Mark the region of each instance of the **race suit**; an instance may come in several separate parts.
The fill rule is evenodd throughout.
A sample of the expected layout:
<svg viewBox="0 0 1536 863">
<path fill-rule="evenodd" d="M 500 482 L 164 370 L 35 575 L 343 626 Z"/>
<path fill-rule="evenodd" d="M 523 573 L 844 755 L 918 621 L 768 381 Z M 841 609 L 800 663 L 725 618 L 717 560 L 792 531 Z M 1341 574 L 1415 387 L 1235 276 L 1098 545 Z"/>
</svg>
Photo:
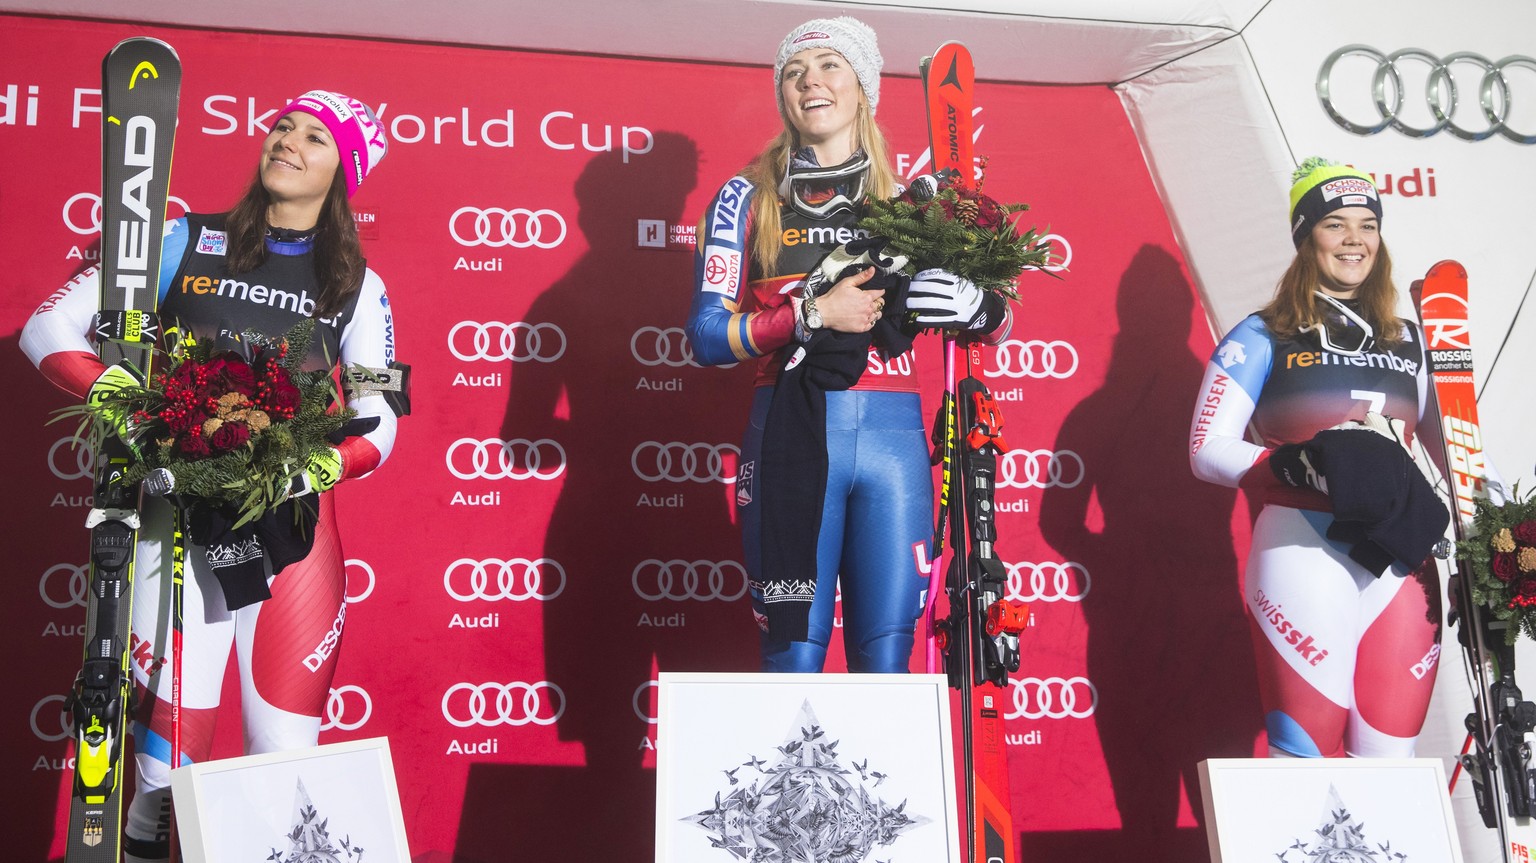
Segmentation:
<svg viewBox="0 0 1536 863">
<path fill-rule="evenodd" d="M 754 614 L 760 629 L 763 671 L 818 672 L 823 668 L 834 622 L 840 573 L 844 642 L 850 671 L 896 673 L 908 671 L 916 621 L 923 603 L 932 513 L 932 478 L 914 363 L 917 350 L 885 361 L 872 349 L 862 377 L 852 389 L 826 392 L 828 477 L 816 554 L 815 595 L 811 605 L 808 640 L 774 643 L 768 639 L 762 584 L 762 544 L 776 540 L 761 535 L 760 462 L 764 426 L 774 384 L 795 336 L 795 310 L 790 300 L 805 276 L 830 249 L 867 233 L 854 227 L 858 215 L 844 211 L 816 221 L 784 205 L 776 275 L 768 278 L 748 251 L 752 246 L 751 202 L 756 189 L 739 175 L 727 182 L 709 205 L 698 231 L 695 290 L 687 331 L 697 361 L 713 365 L 747 361 L 756 362 L 756 388 L 736 482 L 746 568 L 751 578 Z"/>
<path fill-rule="evenodd" d="M 253 754 L 315 746 L 329 695 L 345 613 L 345 571 L 331 494 L 321 493 L 313 546 L 307 557 L 275 574 L 265 565 L 271 599 L 230 611 L 202 547 L 187 542 L 184 605 L 181 734 L 183 764 L 207 760 L 231 644 L 238 656 L 246 753 Z M 233 279 L 224 269 L 225 238 L 220 218 L 191 215 L 167 224 L 159 283 L 161 320 L 201 340 L 227 338 L 248 329 L 280 336 L 314 312 L 313 237 L 284 241 L 267 238 L 268 262 Z M 164 858 L 168 844 L 171 680 L 167 615 L 171 508 L 163 499 L 145 498 L 136 554 L 130 653 L 139 697 L 134 726 L 138 789 L 129 811 L 124 849 L 143 859 Z M 22 349 L 50 381 L 82 400 L 103 368 L 88 339 L 98 306 L 99 271 L 92 267 L 49 297 L 28 321 L 21 338 Z M 369 269 L 358 292 L 335 317 L 319 320 L 305 364 L 309 369 L 328 368 L 337 361 L 380 369 L 395 359 L 392 316 L 382 281 Z M 397 419 L 381 395 L 348 400 L 361 418 L 378 418 L 375 429 L 340 443 L 344 480 L 368 474 L 389 456 Z"/>
<path fill-rule="evenodd" d="M 1329 497 L 1310 488 L 1293 488 L 1278 481 L 1267 461 L 1272 447 L 1306 441 L 1318 432 L 1373 411 L 1405 421 L 1409 442 L 1426 404 L 1427 376 L 1421 330 L 1404 322 L 1404 342 L 1389 350 L 1374 348 L 1356 358 L 1322 350 L 1312 335 L 1280 340 L 1256 314 L 1237 324 L 1218 345 L 1209 362 L 1191 425 L 1190 450 L 1193 473 L 1205 480 L 1259 494 L 1264 504 L 1255 524 L 1243 588 L 1248 609 L 1270 746 L 1284 753 L 1299 756 L 1411 757 L 1427 711 L 1439 655 L 1440 594 L 1433 564 L 1413 573 L 1398 563 L 1378 578 L 1348 556 L 1349 547 L 1325 537 L 1332 520 Z M 1243 434 L 1251 421 L 1264 447 L 1246 441 Z"/>
</svg>

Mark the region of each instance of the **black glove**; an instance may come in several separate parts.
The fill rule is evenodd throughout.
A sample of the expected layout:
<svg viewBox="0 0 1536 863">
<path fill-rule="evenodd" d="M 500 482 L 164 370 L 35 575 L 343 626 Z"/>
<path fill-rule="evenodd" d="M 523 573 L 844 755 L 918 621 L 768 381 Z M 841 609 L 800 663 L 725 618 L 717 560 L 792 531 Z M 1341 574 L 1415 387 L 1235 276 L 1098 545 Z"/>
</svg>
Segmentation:
<svg viewBox="0 0 1536 863">
<path fill-rule="evenodd" d="M 1308 444 L 1286 444 L 1278 447 L 1271 452 L 1269 459 L 1270 468 L 1278 479 L 1293 487 L 1315 489 L 1326 494 L 1328 491 L 1326 478 L 1317 467 L 1318 461 L 1316 452 L 1312 451 Z"/>
</svg>

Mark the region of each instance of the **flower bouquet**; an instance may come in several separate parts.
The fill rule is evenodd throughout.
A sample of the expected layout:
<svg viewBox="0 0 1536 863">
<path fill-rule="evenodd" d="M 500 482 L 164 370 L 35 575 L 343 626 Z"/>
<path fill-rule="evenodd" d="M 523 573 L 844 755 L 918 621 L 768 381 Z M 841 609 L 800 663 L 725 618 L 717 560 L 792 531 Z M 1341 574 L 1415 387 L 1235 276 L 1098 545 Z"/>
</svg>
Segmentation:
<svg viewBox="0 0 1536 863">
<path fill-rule="evenodd" d="M 1020 233 L 1011 215 L 1028 209 L 1028 204 L 1003 204 L 981 193 L 979 183 L 974 187 L 950 173 L 921 178 L 892 200 L 871 200 L 869 213 L 857 226 L 887 240 L 887 249 L 908 257 L 907 274 L 936 267 L 969 280 L 978 287 L 1016 301 L 1018 297 L 1015 281 L 1025 268 L 1043 268 L 1050 263 L 1050 247 L 1032 227 Z"/>
<path fill-rule="evenodd" d="M 1508 622 L 1505 644 L 1514 644 L 1520 633 L 1536 638 L 1536 501 L 1529 496 L 1519 500 L 1518 489 L 1512 500 L 1502 505 L 1496 505 L 1485 499 L 1477 500 L 1473 523 L 1474 535 L 1457 543 L 1457 554 L 1470 571 L 1473 600 L 1488 609 L 1495 619 Z"/>
<path fill-rule="evenodd" d="M 332 409 L 342 401 L 330 370 L 307 372 L 301 366 L 315 326 L 312 320 L 300 323 L 283 338 L 275 339 L 248 330 L 240 339 L 247 352 L 219 351 L 189 339 L 160 356 L 163 366 L 144 387 L 125 387 L 98 402 L 62 409 L 55 418 L 80 417 L 83 424 L 76 437 L 87 436 L 95 449 L 113 429 L 116 418 L 130 417 L 132 447 L 138 457 L 121 478 L 132 484 L 164 470 L 175 494 L 238 513 L 237 527 L 258 518 L 287 498 L 293 480 L 303 473 L 310 455 L 330 445 L 328 437 L 339 430 L 356 411 Z"/>
</svg>

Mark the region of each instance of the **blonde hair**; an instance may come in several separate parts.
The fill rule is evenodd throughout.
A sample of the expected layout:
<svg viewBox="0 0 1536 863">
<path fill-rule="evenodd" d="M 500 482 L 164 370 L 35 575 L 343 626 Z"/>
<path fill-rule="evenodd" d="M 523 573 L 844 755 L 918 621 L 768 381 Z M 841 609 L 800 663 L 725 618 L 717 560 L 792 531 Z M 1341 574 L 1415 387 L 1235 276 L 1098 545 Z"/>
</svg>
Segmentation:
<svg viewBox="0 0 1536 863">
<path fill-rule="evenodd" d="M 1323 281 L 1316 261 L 1315 242 L 1309 232 L 1302 240 L 1290 265 L 1279 281 L 1274 297 L 1258 314 L 1272 333 L 1285 340 L 1296 337 L 1303 326 L 1317 326 L 1323 323 L 1322 304 L 1314 294 Z M 1377 346 L 1390 349 L 1402 343 L 1402 327 L 1396 313 L 1397 291 L 1392 280 L 1392 263 L 1386 244 L 1381 242 L 1373 268 L 1357 292 L 1358 314 L 1373 327 Z"/>
<path fill-rule="evenodd" d="M 779 236 L 782 226 L 778 187 L 786 173 L 791 156 L 798 147 L 798 133 L 785 117 L 783 128 L 749 164 L 742 175 L 754 184 L 756 192 L 751 209 L 754 236 L 750 252 L 765 277 L 777 276 L 777 259 L 780 246 Z M 896 176 L 889 163 L 889 150 L 883 135 L 865 99 L 861 99 L 855 114 L 854 132 L 858 147 L 868 155 L 870 163 L 866 195 L 889 199 L 896 193 Z"/>
</svg>

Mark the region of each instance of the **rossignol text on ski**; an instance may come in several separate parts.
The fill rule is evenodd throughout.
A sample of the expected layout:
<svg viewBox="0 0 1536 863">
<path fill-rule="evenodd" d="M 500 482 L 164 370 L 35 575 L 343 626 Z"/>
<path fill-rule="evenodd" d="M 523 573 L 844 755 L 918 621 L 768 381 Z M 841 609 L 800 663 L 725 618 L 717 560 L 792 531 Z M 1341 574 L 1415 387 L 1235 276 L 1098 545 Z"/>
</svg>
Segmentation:
<svg viewBox="0 0 1536 863">
<path fill-rule="evenodd" d="M 1452 602 L 1458 617 L 1458 634 L 1473 690 L 1473 711 L 1465 718 L 1470 740 L 1456 772 L 1467 771 L 1485 826 L 1498 830 L 1502 847 L 1501 858 L 1509 863 L 1529 863 L 1531 849 L 1536 849 L 1536 776 L 1531 767 L 1532 747 L 1536 742 L 1536 706 L 1524 699 L 1514 677 L 1514 647 L 1504 644 L 1504 622 L 1490 619 L 1473 599 L 1471 571 L 1452 555 Z M 1471 535 L 1476 500 L 1489 498 L 1487 466 L 1477 404 L 1468 310 L 1468 279 L 1465 267 L 1454 261 L 1440 261 L 1412 288 L 1422 326 L 1445 459 L 1447 492 L 1452 511 L 1452 531 L 1458 540 Z"/>
</svg>

